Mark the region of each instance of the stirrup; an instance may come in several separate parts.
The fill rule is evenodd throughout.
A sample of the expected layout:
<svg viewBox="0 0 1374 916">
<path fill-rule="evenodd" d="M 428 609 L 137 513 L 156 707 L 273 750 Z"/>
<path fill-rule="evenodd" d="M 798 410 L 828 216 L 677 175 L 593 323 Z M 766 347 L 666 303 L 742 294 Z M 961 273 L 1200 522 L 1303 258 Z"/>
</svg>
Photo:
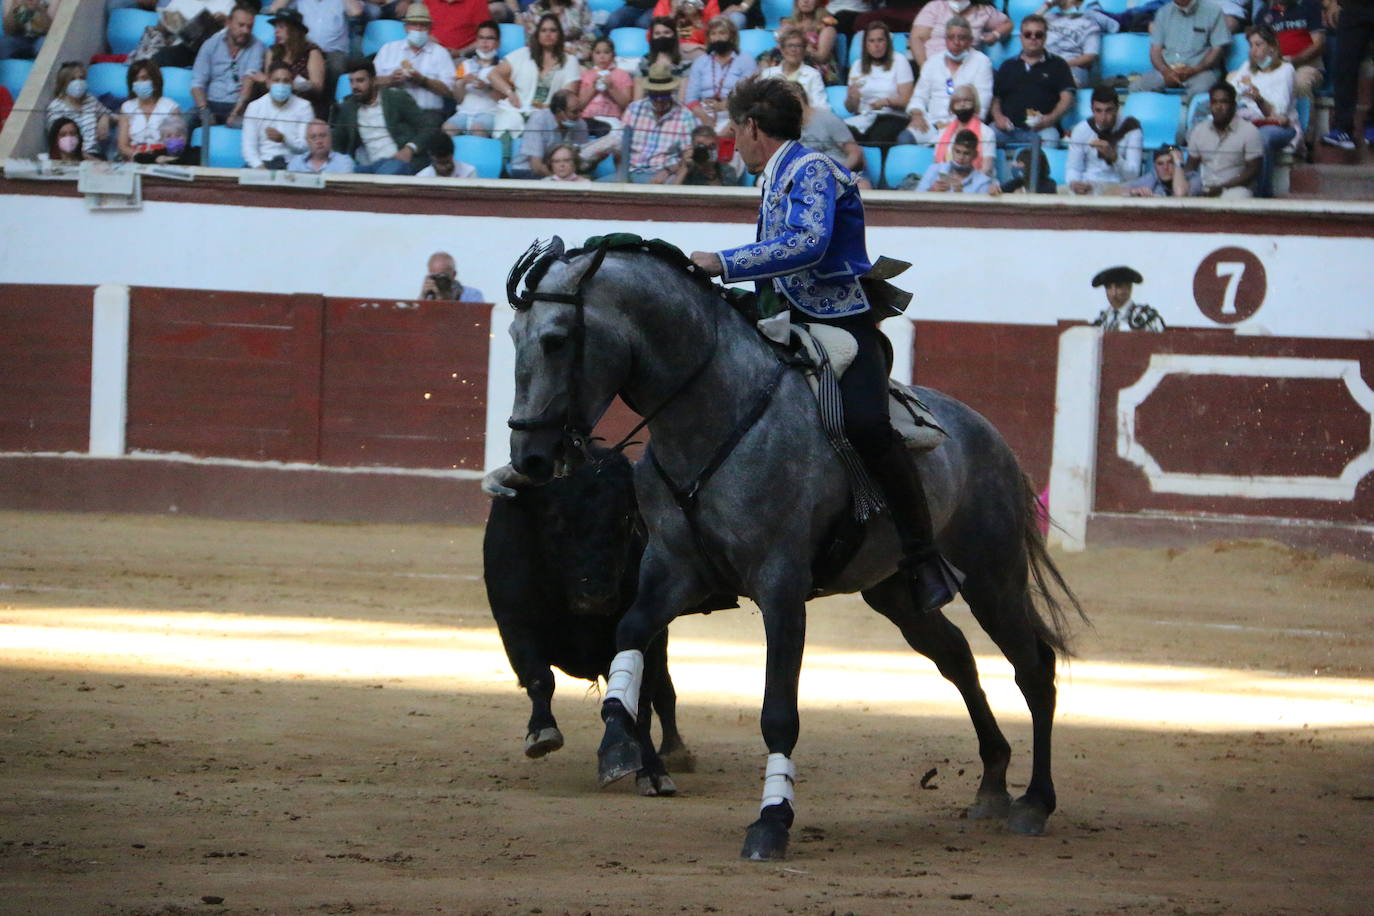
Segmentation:
<svg viewBox="0 0 1374 916">
<path fill-rule="evenodd" d="M 961 588 L 965 577 L 963 573 L 936 551 L 916 559 L 903 559 L 900 570 L 911 581 L 913 601 L 918 611 L 925 612 L 937 610 L 952 601 Z"/>
</svg>

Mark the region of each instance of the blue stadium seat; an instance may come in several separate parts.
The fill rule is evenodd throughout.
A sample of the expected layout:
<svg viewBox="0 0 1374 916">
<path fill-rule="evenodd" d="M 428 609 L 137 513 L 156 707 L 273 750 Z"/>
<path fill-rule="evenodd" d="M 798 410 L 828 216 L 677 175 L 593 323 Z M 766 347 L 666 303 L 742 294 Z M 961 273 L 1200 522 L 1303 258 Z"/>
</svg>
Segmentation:
<svg viewBox="0 0 1374 916">
<path fill-rule="evenodd" d="M 348 73 L 342 73 L 338 78 L 336 84 L 335 97 L 335 101 L 339 101 L 351 94 L 352 90 Z"/>
<path fill-rule="evenodd" d="M 888 188 L 896 188 L 908 174 L 922 175 L 934 163 L 935 149 L 932 145 L 901 144 L 892 147 L 888 152 L 883 171 L 884 180 Z"/>
<path fill-rule="evenodd" d="M 751 59 L 757 59 L 759 55 L 777 48 L 774 32 L 764 29 L 744 29 L 739 36 L 741 53 Z"/>
<path fill-rule="evenodd" d="M 1056 148 L 1044 147 L 1042 149 L 1050 165 L 1050 174 L 1057 184 L 1065 183 L 1068 150 L 1064 148 Z"/>
<path fill-rule="evenodd" d="M 1248 59 L 1249 53 L 1248 39 L 1243 33 L 1234 36 L 1225 56 L 1225 73 L 1230 73 L 1244 65 Z"/>
<path fill-rule="evenodd" d="M 862 146 L 865 161 L 864 174 L 874 188 L 879 188 L 882 179 L 881 171 L 882 163 L 881 150 L 876 147 Z"/>
<path fill-rule="evenodd" d="M 98 99 L 107 94 L 122 100 L 128 97 L 127 73 L 129 65 L 118 63 L 97 63 L 88 66 L 88 92 Z"/>
<path fill-rule="evenodd" d="M 983 53 L 987 55 L 992 64 L 994 71 L 998 68 L 1007 60 L 1019 55 L 1021 51 L 1019 32 L 1014 32 L 1011 37 L 995 43 L 983 49 Z"/>
<path fill-rule="evenodd" d="M 0 82 L 9 92 L 12 98 L 17 100 L 28 77 L 33 67 L 33 61 L 18 59 L 0 59 Z"/>
<path fill-rule="evenodd" d="M 112 54 L 127 55 L 135 49 L 140 42 L 145 29 L 149 26 L 156 25 L 158 17 L 156 12 L 133 8 L 114 10 L 110 12 L 106 32 L 107 43 Z"/>
<path fill-rule="evenodd" d="M 616 172 L 616 165 L 614 156 L 606 156 L 598 162 L 594 169 L 591 177 L 595 180 L 605 177 L 614 176 Z"/>
<path fill-rule="evenodd" d="M 825 86 L 825 91 L 829 100 L 831 111 L 839 118 L 844 119 L 853 116 L 845 107 L 845 102 L 848 90 L 847 85 Z"/>
<path fill-rule="evenodd" d="M 1310 123 L 1312 98 L 1304 96 L 1297 99 L 1295 105 L 1300 125 L 1300 130 L 1303 134 L 1307 131 Z"/>
<path fill-rule="evenodd" d="M 1100 0 L 1099 6 L 1103 12 L 1114 14 L 1121 14 L 1126 12 L 1130 6 L 1135 5 L 1128 0 Z"/>
<path fill-rule="evenodd" d="M 615 45 L 617 57 L 628 58 L 644 57 L 649 51 L 648 39 L 646 30 L 633 27 L 622 27 L 611 30 L 609 36 Z"/>
<path fill-rule="evenodd" d="M 848 57 L 849 66 L 853 66 L 860 60 L 863 47 L 862 35 L 855 35 L 852 41 Z M 909 33 L 898 33 L 891 36 L 894 51 L 898 54 L 906 54 L 909 44 Z"/>
<path fill-rule="evenodd" d="M 1043 4 L 1043 0 L 1007 0 L 1005 13 L 1012 20 L 1015 32 L 1019 33 L 1020 24 L 1024 17 L 1037 11 Z"/>
<path fill-rule="evenodd" d="M 788 18 L 792 15 L 793 7 L 793 0 L 762 0 L 762 10 L 765 20 L 765 28 L 774 31 L 778 29 L 783 18 Z"/>
<path fill-rule="evenodd" d="M 1121 110 L 1121 117 L 1135 117 L 1141 124 L 1145 150 L 1154 149 L 1165 143 L 1176 143 L 1183 111 L 1183 99 L 1181 95 L 1152 92 L 1132 92 L 1127 95 Z"/>
<path fill-rule="evenodd" d="M 608 15 L 624 6 L 624 0 L 588 0 L 587 7 L 594 13 L 603 12 Z"/>
<path fill-rule="evenodd" d="M 364 56 L 370 57 L 376 54 L 380 47 L 389 42 L 404 39 L 405 28 L 404 23 L 398 20 L 385 20 L 380 19 L 369 21 L 365 27 L 362 39 L 362 52 Z"/>
<path fill-rule="evenodd" d="M 500 141 L 493 138 L 461 135 L 453 138 L 455 147 L 455 158 L 476 168 L 478 177 L 486 179 L 500 178 L 502 169 L 502 146 Z"/>
<path fill-rule="evenodd" d="M 1189 101 L 1184 121 L 1183 130 L 1184 145 L 1186 145 L 1188 136 L 1196 124 L 1211 117 L 1209 106 L 1210 98 L 1209 93 L 1198 93 Z"/>
<path fill-rule="evenodd" d="M 207 156 L 204 147 L 204 127 L 198 127 L 192 134 L 192 144 L 202 147 L 203 165 L 224 168 L 244 168 L 245 164 L 242 154 L 242 130 L 221 125 L 216 125 L 210 128 L 210 148 Z"/>
<path fill-rule="evenodd" d="M 1150 60 L 1150 35 L 1141 33 L 1116 33 L 1102 37 L 1100 59 L 1100 73 L 1103 78 L 1131 75 L 1153 71 L 1153 66 Z"/>
<path fill-rule="evenodd" d="M 270 24 L 270 20 L 272 16 L 263 14 L 255 17 L 254 23 L 252 31 L 254 36 L 266 46 L 271 48 L 275 43 L 275 27 Z"/>
<path fill-rule="evenodd" d="M 500 43 L 498 49 L 498 57 L 503 57 L 518 48 L 527 46 L 527 38 L 523 26 L 517 23 L 500 23 Z"/>
<path fill-rule="evenodd" d="M 1061 126 L 1065 131 L 1069 131 L 1079 123 L 1091 116 L 1091 96 L 1094 90 L 1090 89 L 1077 89 L 1076 94 L 1076 103 L 1061 118 Z"/>
<path fill-rule="evenodd" d="M 184 113 L 192 112 L 196 107 L 191 92 L 192 72 L 191 68 L 167 67 L 161 70 L 163 81 L 163 95 L 175 101 Z"/>
</svg>

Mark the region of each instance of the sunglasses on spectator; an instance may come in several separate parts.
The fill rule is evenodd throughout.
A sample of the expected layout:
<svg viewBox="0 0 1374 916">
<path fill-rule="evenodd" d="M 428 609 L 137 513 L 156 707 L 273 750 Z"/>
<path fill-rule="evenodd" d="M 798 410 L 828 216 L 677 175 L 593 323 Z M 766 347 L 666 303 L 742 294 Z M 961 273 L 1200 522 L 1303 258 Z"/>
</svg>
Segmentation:
<svg viewBox="0 0 1374 916">
<path fill-rule="evenodd" d="M 1023 31 L 1021 34 L 1023 38 L 1041 39 L 1045 38 L 1047 34 L 1046 31 Z"/>
</svg>

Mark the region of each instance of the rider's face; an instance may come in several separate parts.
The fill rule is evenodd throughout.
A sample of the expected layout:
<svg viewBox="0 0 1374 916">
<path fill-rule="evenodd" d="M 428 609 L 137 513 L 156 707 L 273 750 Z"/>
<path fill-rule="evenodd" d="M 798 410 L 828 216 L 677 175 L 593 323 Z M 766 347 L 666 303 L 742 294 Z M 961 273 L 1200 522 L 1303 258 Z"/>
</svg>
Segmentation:
<svg viewBox="0 0 1374 916">
<path fill-rule="evenodd" d="M 753 119 L 749 119 L 743 123 L 735 123 L 736 151 L 751 174 L 758 174 L 762 172 L 768 160 L 769 156 L 763 148 L 762 135 Z"/>
</svg>

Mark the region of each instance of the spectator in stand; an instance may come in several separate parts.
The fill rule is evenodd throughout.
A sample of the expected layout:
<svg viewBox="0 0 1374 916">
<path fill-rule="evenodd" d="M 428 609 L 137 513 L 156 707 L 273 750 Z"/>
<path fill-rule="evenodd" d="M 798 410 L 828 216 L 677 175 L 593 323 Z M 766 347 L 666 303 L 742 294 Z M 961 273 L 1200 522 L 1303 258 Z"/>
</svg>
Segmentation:
<svg viewBox="0 0 1374 916">
<path fill-rule="evenodd" d="M 867 34 L 871 27 L 878 24 L 886 26 L 890 32 L 909 32 L 919 11 L 922 7 L 922 0 L 874 0 L 869 11 L 859 14 L 854 21 L 854 35 Z"/>
<path fill-rule="evenodd" d="M 480 25 L 488 21 L 514 21 L 508 11 L 503 10 L 504 3 L 485 0 L 428 0 L 429 11 L 433 21 L 433 38 L 455 55 L 466 53 L 472 49 L 477 38 L 477 31 Z"/>
<path fill-rule="evenodd" d="M 134 155 L 134 162 L 149 164 L 191 166 L 201 164 L 200 148 L 190 146 L 188 126 L 182 117 L 166 118 L 160 126 L 160 147 Z"/>
<path fill-rule="evenodd" d="M 305 136 L 307 151 L 296 156 L 287 164 L 288 171 L 296 172 L 349 174 L 355 172 L 355 165 L 351 157 L 333 150 L 331 129 L 328 123 L 319 118 L 310 122 L 306 129 Z"/>
<path fill-rule="evenodd" d="M 607 37 L 595 41 L 592 50 L 592 68 L 583 72 L 578 83 L 577 96 L 584 118 L 607 119 L 619 124 L 626 108 L 634 98 L 634 79 L 628 72 L 616 66 L 616 55 L 614 43 Z"/>
<path fill-rule="evenodd" d="M 839 69 L 835 55 L 837 36 L 837 19 L 822 7 L 823 0 L 793 0 L 792 15 L 782 20 L 782 25 L 792 27 L 800 31 L 805 41 L 805 63 L 819 71 L 826 85 L 838 84 Z"/>
<path fill-rule="evenodd" d="M 333 87 L 339 75 L 345 72 L 350 50 L 351 32 L 350 19 L 361 19 L 365 13 L 364 4 L 359 0 L 275 0 L 263 11 L 274 16 L 286 9 L 293 8 L 300 12 L 304 24 L 312 41 L 324 52 L 326 63 L 326 86 Z"/>
<path fill-rule="evenodd" d="M 625 27 L 634 27 L 649 30 L 654 17 L 654 8 L 657 0 L 627 0 L 625 5 L 611 12 L 601 28 L 601 33 L 607 35 L 615 29 Z"/>
<path fill-rule="evenodd" d="M 490 82 L 492 71 L 496 69 L 500 37 L 499 25 L 494 21 L 488 21 L 479 26 L 473 50 L 458 61 L 453 90 L 458 103 L 455 113 L 443 124 L 444 131 L 450 135 L 465 134 L 486 137 L 492 136 L 500 95 Z"/>
<path fill-rule="evenodd" d="M 558 18 L 563 31 L 565 50 L 582 62 L 590 61 L 593 26 L 592 13 L 585 0 L 535 0 L 518 18 L 526 31 L 527 38 L 533 35 L 539 21 L 545 15 L 552 15 Z"/>
<path fill-rule="evenodd" d="M 853 115 L 844 120 L 862 145 L 877 146 L 885 152 L 907 126 L 909 120 L 905 110 L 911 99 L 915 81 L 910 65 L 905 57 L 895 53 L 888 28 L 883 22 L 876 22 L 865 30 L 863 47 L 858 64 L 850 68 L 845 106 Z"/>
<path fill-rule="evenodd" d="M 76 122 L 83 140 L 83 152 L 88 158 L 99 159 L 104 146 L 111 136 L 112 114 L 101 102 L 88 92 L 87 67 L 79 61 L 66 61 L 59 67 L 54 86 L 53 97 L 47 106 L 46 115 L 47 126 L 50 132 L 59 119 L 68 118 Z"/>
<path fill-rule="evenodd" d="M 689 71 L 685 98 L 687 106 L 703 124 L 711 125 L 719 131 L 726 132 L 726 125 L 730 124 L 727 108 L 727 100 L 735 85 L 757 70 L 754 60 L 739 52 L 738 29 L 730 19 L 724 16 L 716 16 L 707 24 L 707 53 L 693 62 Z"/>
<path fill-rule="evenodd" d="M 1334 31 L 1335 55 L 1333 66 L 1333 87 L 1334 105 L 1331 117 L 1331 130 L 1321 138 L 1323 143 L 1347 150 L 1354 150 L 1354 119 L 1360 71 L 1364 59 L 1374 38 L 1374 4 L 1366 0 L 1347 0 L 1343 3 L 1333 0 L 1324 0 L 1324 22 Z M 1367 146 L 1374 146 L 1374 119 L 1367 116 L 1363 135 Z"/>
<path fill-rule="evenodd" d="M 35 59 L 44 42 L 58 8 L 59 0 L 5 0 L 3 7 L 3 16 L 0 20 L 0 58 Z"/>
<path fill-rule="evenodd" d="M 77 164 L 84 160 L 82 134 L 77 122 L 68 117 L 59 117 L 49 125 L 47 153 L 49 160 L 54 163 Z"/>
<path fill-rule="evenodd" d="M 1032 147 L 1026 147 L 1019 150 L 1009 165 L 1012 177 L 1000 186 L 1002 193 L 1035 193 L 1052 195 L 1057 193 L 1057 185 L 1050 173 L 1050 163 L 1043 151 L 1039 152 L 1037 176 L 1032 189 L 1031 173 Z"/>
<path fill-rule="evenodd" d="M 662 63 L 667 66 L 674 77 L 684 78 L 690 69 L 690 62 L 684 59 L 681 53 L 679 38 L 670 18 L 660 17 L 653 20 L 650 30 L 650 52 L 641 59 L 638 70 L 634 96 L 636 100 L 643 98 L 644 79 L 655 64 Z M 679 90 L 679 101 L 681 101 L 682 90 Z"/>
<path fill-rule="evenodd" d="M 953 16 L 943 26 L 945 50 L 925 61 L 906 110 L 911 118 L 899 142 L 934 144 L 954 119 L 951 110 L 954 89 L 967 85 L 974 89 L 982 107 L 977 113 L 978 119 L 985 119 L 992 98 L 993 70 L 990 60 L 980 51 L 972 49 L 972 27 L 962 17 Z"/>
<path fill-rule="evenodd" d="M 485 298 L 480 290 L 462 284 L 459 280 L 455 261 L 449 253 L 440 251 L 430 256 L 427 263 L 427 274 L 423 282 L 419 297 L 423 300 L 433 300 L 471 302 L 486 302 Z"/>
<path fill-rule="evenodd" d="M 512 157 L 507 171 L 511 178 L 540 179 L 550 174 L 545 163 L 548 150 L 555 145 L 568 144 L 580 149 L 590 138 L 586 123 L 582 117 L 582 104 L 573 89 L 563 89 L 554 93 L 547 108 L 532 113 L 521 136 L 518 152 Z"/>
<path fill-rule="evenodd" d="M 740 175 L 739 170 L 731 163 L 718 162 L 718 138 L 713 128 L 702 124 L 692 131 L 689 143 L 678 152 L 677 161 L 664 168 L 654 179 L 654 183 L 696 186 L 732 186 L 738 183 Z"/>
<path fill-rule="evenodd" d="M 279 62 L 271 67 L 268 76 L 268 94 L 249 104 L 245 112 L 241 140 L 242 155 L 247 168 L 285 169 L 288 159 L 307 150 L 305 138 L 306 127 L 314 118 L 313 108 L 307 101 L 294 95 L 292 70 L 285 62 Z"/>
<path fill-rule="evenodd" d="M 1223 81 L 1209 90 L 1209 107 L 1211 118 L 1198 123 L 1188 137 L 1188 160 L 1184 168 L 1189 172 L 1201 171 L 1202 197 L 1247 198 L 1253 196 L 1252 185 L 1260 173 L 1263 159 L 1263 142 L 1257 127 L 1237 116 L 1237 93 L 1235 87 Z"/>
<path fill-rule="evenodd" d="M 238 5 L 230 12 L 224 29 L 207 38 L 197 52 L 192 70 L 191 93 L 196 109 L 195 120 L 208 124 L 238 123 L 243 114 L 254 84 L 251 74 L 264 70 L 266 47 L 253 35 L 254 11 L 246 5 Z"/>
<path fill-rule="evenodd" d="M 830 0 L 826 5 L 827 13 L 836 19 L 837 34 L 853 37 L 857 34 L 863 34 L 857 28 L 858 17 L 870 11 L 872 7 L 870 0 Z"/>
<path fill-rule="evenodd" d="M 589 182 L 588 178 L 580 174 L 581 165 L 577 149 L 568 144 L 558 144 L 548 150 L 545 159 L 545 164 L 550 172 L 542 180 L 546 181 L 567 182 L 575 183 L 580 182 Z"/>
<path fill-rule="evenodd" d="M 691 131 L 698 125 L 690 110 L 677 101 L 677 97 L 682 81 L 667 64 L 660 62 L 653 65 L 642 83 L 644 97 L 634 102 L 627 108 L 624 123 L 631 133 L 627 175 L 632 183 L 648 183 L 673 160 L 675 152 L 690 142 Z"/>
<path fill-rule="evenodd" d="M 1256 187 L 1257 197 L 1273 197 L 1273 169 L 1278 156 L 1285 151 L 1293 151 L 1296 147 L 1298 119 L 1294 92 L 1295 70 L 1291 64 L 1283 60 L 1276 34 L 1266 26 L 1253 26 L 1246 31 L 1249 48 L 1248 60 L 1227 78 L 1238 91 L 1238 116 L 1258 127 L 1264 148 L 1261 172 Z"/>
<path fill-rule="evenodd" d="M 1283 60 L 1295 67 L 1295 96 L 1310 98 L 1324 80 L 1323 60 L 1326 38 L 1320 0 L 1271 0 L 1259 7 L 1255 17 L 1255 24 L 1269 27 L 1275 32 Z"/>
<path fill-rule="evenodd" d="M 1140 272 L 1126 266 L 1118 266 L 1101 271 L 1092 279 L 1092 288 L 1104 287 L 1108 305 L 1091 324 L 1106 331 L 1124 331 L 1137 330 L 1160 332 L 1165 330 L 1164 321 L 1157 311 L 1148 305 L 1133 303 L 1133 285 L 1144 282 Z"/>
<path fill-rule="evenodd" d="M 1047 51 L 1064 59 L 1069 66 L 1078 88 L 1086 88 L 1091 78 L 1091 71 L 1100 53 L 1102 28 L 1097 19 L 1087 14 L 1085 7 L 1086 0 L 1051 0 L 1041 8 L 1040 13 L 1046 17 L 1048 25 Z"/>
<path fill-rule="evenodd" d="M 872 189 L 870 185 L 862 175 L 865 163 L 863 151 L 846 125 L 827 105 L 814 107 L 807 102 L 804 94 L 798 91 L 803 107 L 803 123 L 801 136 L 799 140 L 802 146 L 825 154 L 856 174 L 860 189 Z"/>
<path fill-rule="evenodd" d="M 415 174 L 417 178 L 437 177 L 454 178 L 478 178 L 476 168 L 455 158 L 455 150 L 453 140 L 446 134 L 440 132 L 432 135 L 428 147 L 430 164 Z"/>
<path fill-rule="evenodd" d="M 451 54 L 431 37 L 432 22 L 427 4 L 413 1 L 408 9 L 404 23 L 404 38 L 383 44 L 374 58 L 378 84 L 384 88 L 402 89 L 412 97 L 420 110 L 426 126 L 437 128 L 444 122 L 444 106 L 453 97 L 452 82 L 455 71 Z"/>
<path fill-rule="evenodd" d="M 317 116 L 326 116 L 332 99 L 326 90 L 326 62 L 323 50 L 308 40 L 308 30 L 299 11 L 288 8 L 269 20 L 274 29 L 276 43 L 268 50 L 267 67 L 284 62 L 292 71 L 294 93 L 311 104 Z M 265 90 L 267 73 L 249 74 Z"/>
<path fill-rule="evenodd" d="M 1157 13 L 1152 26 L 1150 56 L 1154 70 L 1130 77 L 1127 82 L 1132 91 L 1154 91 L 1183 88 L 1188 98 L 1208 90 L 1219 78 L 1217 68 L 1231 42 L 1231 33 L 1221 9 L 1211 0 L 1170 0 Z"/>
<path fill-rule="evenodd" d="M 137 153 L 161 146 L 161 127 L 164 120 L 171 117 L 182 118 L 182 113 L 176 102 L 162 95 L 163 81 L 160 67 L 150 59 L 130 63 L 126 76 L 130 97 L 120 106 L 117 145 L 119 158 L 131 161 Z"/>
<path fill-rule="evenodd" d="M 1134 117 L 1120 118 L 1120 103 L 1115 90 L 1104 85 L 1093 90 L 1091 98 L 1091 117 L 1079 123 L 1070 134 L 1066 171 L 1067 190 L 1074 195 L 1119 194 L 1122 185 L 1140 176 L 1144 132 Z"/>
<path fill-rule="evenodd" d="M 972 4 L 969 0 L 931 0 L 920 11 L 910 29 L 910 49 L 918 67 L 924 68 L 928 60 L 940 57 L 947 49 L 946 31 L 951 18 L 960 17 L 969 33 L 973 50 L 980 51 L 1002 40 L 1011 33 L 1014 24 L 995 4 L 983 0 Z M 980 90 L 980 95 L 987 99 L 988 95 Z"/>
<path fill-rule="evenodd" d="M 1140 197 L 1169 196 L 1181 197 L 1198 196 L 1201 192 L 1201 179 L 1198 173 L 1187 173 L 1183 166 L 1182 150 L 1175 146 L 1168 144 L 1162 146 L 1154 153 L 1152 169 L 1146 174 L 1127 184 L 1124 191 L 1127 196 Z"/>
<path fill-rule="evenodd" d="M 565 51 L 561 23 L 557 16 L 546 14 L 541 19 L 527 46 L 515 49 L 502 60 L 492 72 L 490 81 L 502 97 L 497 116 L 496 130 L 517 134 L 523 129 L 525 119 L 535 110 L 548 107 L 549 99 L 559 90 L 576 85 L 581 75 L 581 68 L 576 58 Z"/>
<path fill-rule="evenodd" d="M 979 149 L 973 163 L 975 168 L 990 175 L 994 174 L 996 167 L 996 150 L 997 132 L 979 117 L 981 102 L 974 85 L 964 84 L 955 88 L 949 100 L 949 118 L 929 142 L 935 145 L 934 162 L 941 163 L 948 159 L 954 138 L 959 132 L 972 132 L 979 140 Z"/>
<path fill-rule="evenodd" d="M 403 90 L 379 87 L 371 60 L 361 59 L 349 64 L 349 80 L 353 93 L 338 104 L 333 132 L 333 147 L 353 158 L 356 172 L 398 175 L 410 175 L 427 164 L 421 151 L 426 131 L 424 117 L 411 96 Z"/>
<path fill-rule="evenodd" d="M 828 106 L 828 98 L 826 94 L 824 80 L 820 72 L 804 62 L 806 42 L 801 32 L 795 28 L 787 27 L 779 31 L 778 44 L 782 54 L 782 63 L 762 70 L 760 78 L 780 78 L 796 84 L 811 107 Z"/>
<path fill-rule="evenodd" d="M 917 191 L 950 192 L 1000 194 L 1000 189 L 987 174 L 974 166 L 974 162 L 979 154 L 979 138 L 970 131 L 961 130 L 955 135 L 948 161 L 934 164 L 925 172 L 916 188 Z"/>
<path fill-rule="evenodd" d="M 1059 121 L 1075 102 L 1075 85 L 1071 71 L 1063 59 L 1044 50 L 1049 27 L 1046 18 L 1032 13 L 1024 18 L 1021 25 L 1022 50 L 1019 55 L 1006 61 L 998 68 L 994 80 L 994 96 L 991 108 L 993 122 L 999 133 L 999 142 L 1028 143 L 1037 135 L 1044 143 L 1057 144 L 1060 136 Z"/>
</svg>

